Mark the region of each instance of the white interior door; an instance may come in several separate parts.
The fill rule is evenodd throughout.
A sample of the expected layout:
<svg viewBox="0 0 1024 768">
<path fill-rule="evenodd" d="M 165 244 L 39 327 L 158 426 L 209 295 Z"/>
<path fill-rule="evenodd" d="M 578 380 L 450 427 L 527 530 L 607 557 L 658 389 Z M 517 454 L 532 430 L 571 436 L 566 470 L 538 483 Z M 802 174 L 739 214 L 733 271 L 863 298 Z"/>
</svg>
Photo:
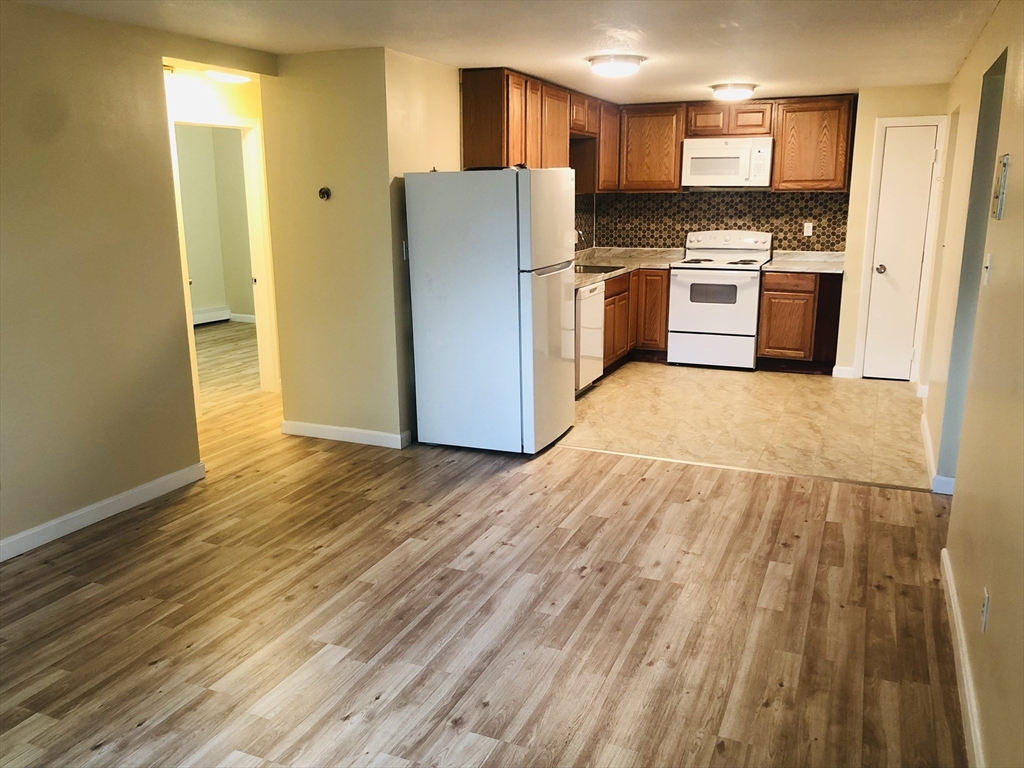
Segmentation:
<svg viewBox="0 0 1024 768">
<path fill-rule="evenodd" d="M 938 128 L 933 125 L 921 126 L 892 126 L 885 129 L 884 144 L 868 308 L 863 375 L 868 377 L 909 380 L 913 361 L 924 252 L 935 172 Z"/>
</svg>

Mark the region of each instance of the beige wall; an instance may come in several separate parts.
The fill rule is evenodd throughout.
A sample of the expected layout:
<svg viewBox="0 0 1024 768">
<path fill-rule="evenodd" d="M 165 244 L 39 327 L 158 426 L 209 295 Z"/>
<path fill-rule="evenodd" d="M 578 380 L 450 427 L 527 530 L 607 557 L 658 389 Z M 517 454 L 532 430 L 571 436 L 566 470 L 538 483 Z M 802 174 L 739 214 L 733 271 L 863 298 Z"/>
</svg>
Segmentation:
<svg viewBox="0 0 1024 768">
<path fill-rule="evenodd" d="M 925 360 L 928 366 L 926 376 L 929 388 L 923 408 L 932 444 L 926 447 L 938 461 L 939 443 L 942 432 L 954 326 L 966 229 L 968 202 L 973 166 L 983 76 L 1009 43 L 1007 25 L 1016 11 L 1019 20 L 1022 5 L 1014 0 L 1003 1 L 950 86 L 946 112 L 957 115 L 958 129 L 952 167 L 947 180 L 948 200 L 946 225 L 942 234 L 943 257 L 938 265 L 931 298 L 932 320 L 926 340 Z M 1005 120 L 1008 84 L 1004 93 L 1003 115 Z M 1002 29 L 993 25 L 1001 20 Z"/>
<path fill-rule="evenodd" d="M 390 211 L 384 54 L 383 48 L 280 56 L 278 78 L 264 78 L 262 92 L 270 218 L 274 249 L 284 414 L 285 420 L 395 434 L 400 432 L 398 376 Z M 324 185 L 333 191 L 330 201 L 320 200 L 317 193 Z"/>
<path fill-rule="evenodd" d="M 401 249 L 405 234 L 403 172 L 459 168 L 459 90 L 457 69 L 380 48 L 280 57 L 279 77 L 262 81 L 271 228 L 273 232 L 281 346 L 284 417 L 290 421 L 398 435 L 412 430 L 411 329 L 406 268 Z M 330 201 L 319 200 L 317 190 L 324 185 L 333 190 Z"/>
<path fill-rule="evenodd" d="M 400 419 L 403 431 L 412 429 L 415 420 L 414 409 L 413 365 L 408 266 L 403 254 L 403 243 L 407 240 L 404 186 L 404 173 L 431 171 L 456 171 L 461 169 L 461 149 L 459 73 L 457 69 L 394 51 L 385 49 L 385 66 L 392 232 L 392 258 L 394 265 L 397 345 L 400 385 Z"/>
<path fill-rule="evenodd" d="M 221 246 L 221 231 L 218 204 L 217 174 L 212 129 L 203 126 L 177 125 L 175 131 L 180 187 L 186 246 L 191 304 L 193 313 L 226 307 L 224 264 Z"/>
<path fill-rule="evenodd" d="M 875 129 L 877 119 L 887 117 L 908 117 L 946 115 L 947 86 L 943 84 L 905 87 L 867 88 L 859 91 L 851 172 L 849 209 L 843 289 L 836 365 L 843 368 L 854 366 L 864 264 L 870 257 L 870 244 L 864 240 L 868 221 L 868 203 L 871 167 L 875 150 Z"/>
<path fill-rule="evenodd" d="M 1024 258 L 1024 163 L 1012 163 L 1003 220 L 989 219 L 985 251 L 993 254 L 990 282 L 980 289 L 950 528 L 947 545 L 965 627 L 968 657 L 977 692 L 985 760 L 989 766 L 1024 765 L 1024 568 Z M 983 74 L 1007 46 L 1008 57 L 997 153 L 1020 159 L 1024 145 L 1024 21 L 1021 4 L 1015 0 L 1002 1 L 950 87 L 950 109 L 959 106 L 961 139 L 953 182 L 957 185 L 950 204 L 947 249 L 963 236 L 969 180 L 961 171 L 972 164 L 973 144 L 965 135 L 973 135 Z M 980 633 L 979 609 L 986 586 L 991 596 L 988 631 Z M 936 327 L 951 335 L 951 320 Z M 955 307 L 942 304 L 950 315 Z"/>
<path fill-rule="evenodd" d="M 173 56 L 273 74 L 277 60 L 271 55 L 9 2 L 0 2 L 0 273 L 0 537 L 10 536 L 196 463 L 199 459 L 193 404 L 161 57 Z"/>
<path fill-rule="evenodd" d="M 216 174 L 217 203 L 226 301 L 232 313 L 251 316 L 255 313 L 253 292 L 251 259 L 246 204 L 244 170 L 241 133 L 239 129 L 214 127 L 210 129 L 213 143 Z"/>
</svg>

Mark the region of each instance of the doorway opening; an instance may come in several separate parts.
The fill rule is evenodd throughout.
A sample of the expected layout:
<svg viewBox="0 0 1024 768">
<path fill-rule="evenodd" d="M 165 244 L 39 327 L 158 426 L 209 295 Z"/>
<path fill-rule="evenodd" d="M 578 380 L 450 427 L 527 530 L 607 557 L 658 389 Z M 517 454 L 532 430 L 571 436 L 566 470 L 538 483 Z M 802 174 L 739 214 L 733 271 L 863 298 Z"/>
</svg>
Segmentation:
<svg viewBox="0 0 1024 768">
<path fill-rule="evenodd" d="M 248 395 L 281 391 L 275 299 L 270 247 L 258 77 L 232 72 L 227 80 L 212 78 L 206 65 L 165 60 L 165 81 L 168 105 L 170 143 L 197 420 L 206 409 L 226 405 Z"/>
<path fill-rule="evenodd" d="M 201 397 L 205 403 L 260 390 L 259 362 L 253 280 L 244 179 L 241 129 L 235 128 L 177 123 L 174 127 L 181 210 L 188 274 L 188 296 L 191 307 Z"/>
<path fill-rule="evenodd" d="M 973 161 L 956 309 L 936 471 L 940 484 L 951 489 L 956 469 L 969 372 L 979 294 L 983 274 L 985 242 L 990 211 L 1007 57 L 1005 50 L 983 76 L 978 123 Z"/>
</svg>

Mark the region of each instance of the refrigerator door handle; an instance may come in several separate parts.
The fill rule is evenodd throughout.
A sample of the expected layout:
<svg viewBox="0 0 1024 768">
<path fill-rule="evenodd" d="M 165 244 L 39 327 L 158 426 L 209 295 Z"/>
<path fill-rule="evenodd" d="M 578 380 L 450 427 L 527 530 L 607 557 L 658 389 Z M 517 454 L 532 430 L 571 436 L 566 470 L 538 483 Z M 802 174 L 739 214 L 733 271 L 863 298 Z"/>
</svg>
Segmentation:
<svg viewBox="0 0 1024 768">
<path fill-rule="evenodd" d="M 533 274 L 541 277 L 557 273 L 568 269 L 572 269 L 574 264 L 574 260 L 569 260 L 555 265 L 534 271 Z"/>
</svg>

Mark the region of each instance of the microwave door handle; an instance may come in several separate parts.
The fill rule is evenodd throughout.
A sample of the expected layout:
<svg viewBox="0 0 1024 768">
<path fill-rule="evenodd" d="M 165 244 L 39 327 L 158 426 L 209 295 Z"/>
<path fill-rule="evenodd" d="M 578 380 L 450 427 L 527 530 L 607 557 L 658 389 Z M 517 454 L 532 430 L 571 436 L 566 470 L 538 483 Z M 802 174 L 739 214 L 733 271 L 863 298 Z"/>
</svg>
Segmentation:
<svg viewBox="0 0 1024 768">
<path fill-rule="evenodd" d="M 747 147 L 741 150 L 740 161 L 741 166 L 744 170 L 744 181 L 750 181 L 750 161 L 751 149 Z"/>
</svg>

